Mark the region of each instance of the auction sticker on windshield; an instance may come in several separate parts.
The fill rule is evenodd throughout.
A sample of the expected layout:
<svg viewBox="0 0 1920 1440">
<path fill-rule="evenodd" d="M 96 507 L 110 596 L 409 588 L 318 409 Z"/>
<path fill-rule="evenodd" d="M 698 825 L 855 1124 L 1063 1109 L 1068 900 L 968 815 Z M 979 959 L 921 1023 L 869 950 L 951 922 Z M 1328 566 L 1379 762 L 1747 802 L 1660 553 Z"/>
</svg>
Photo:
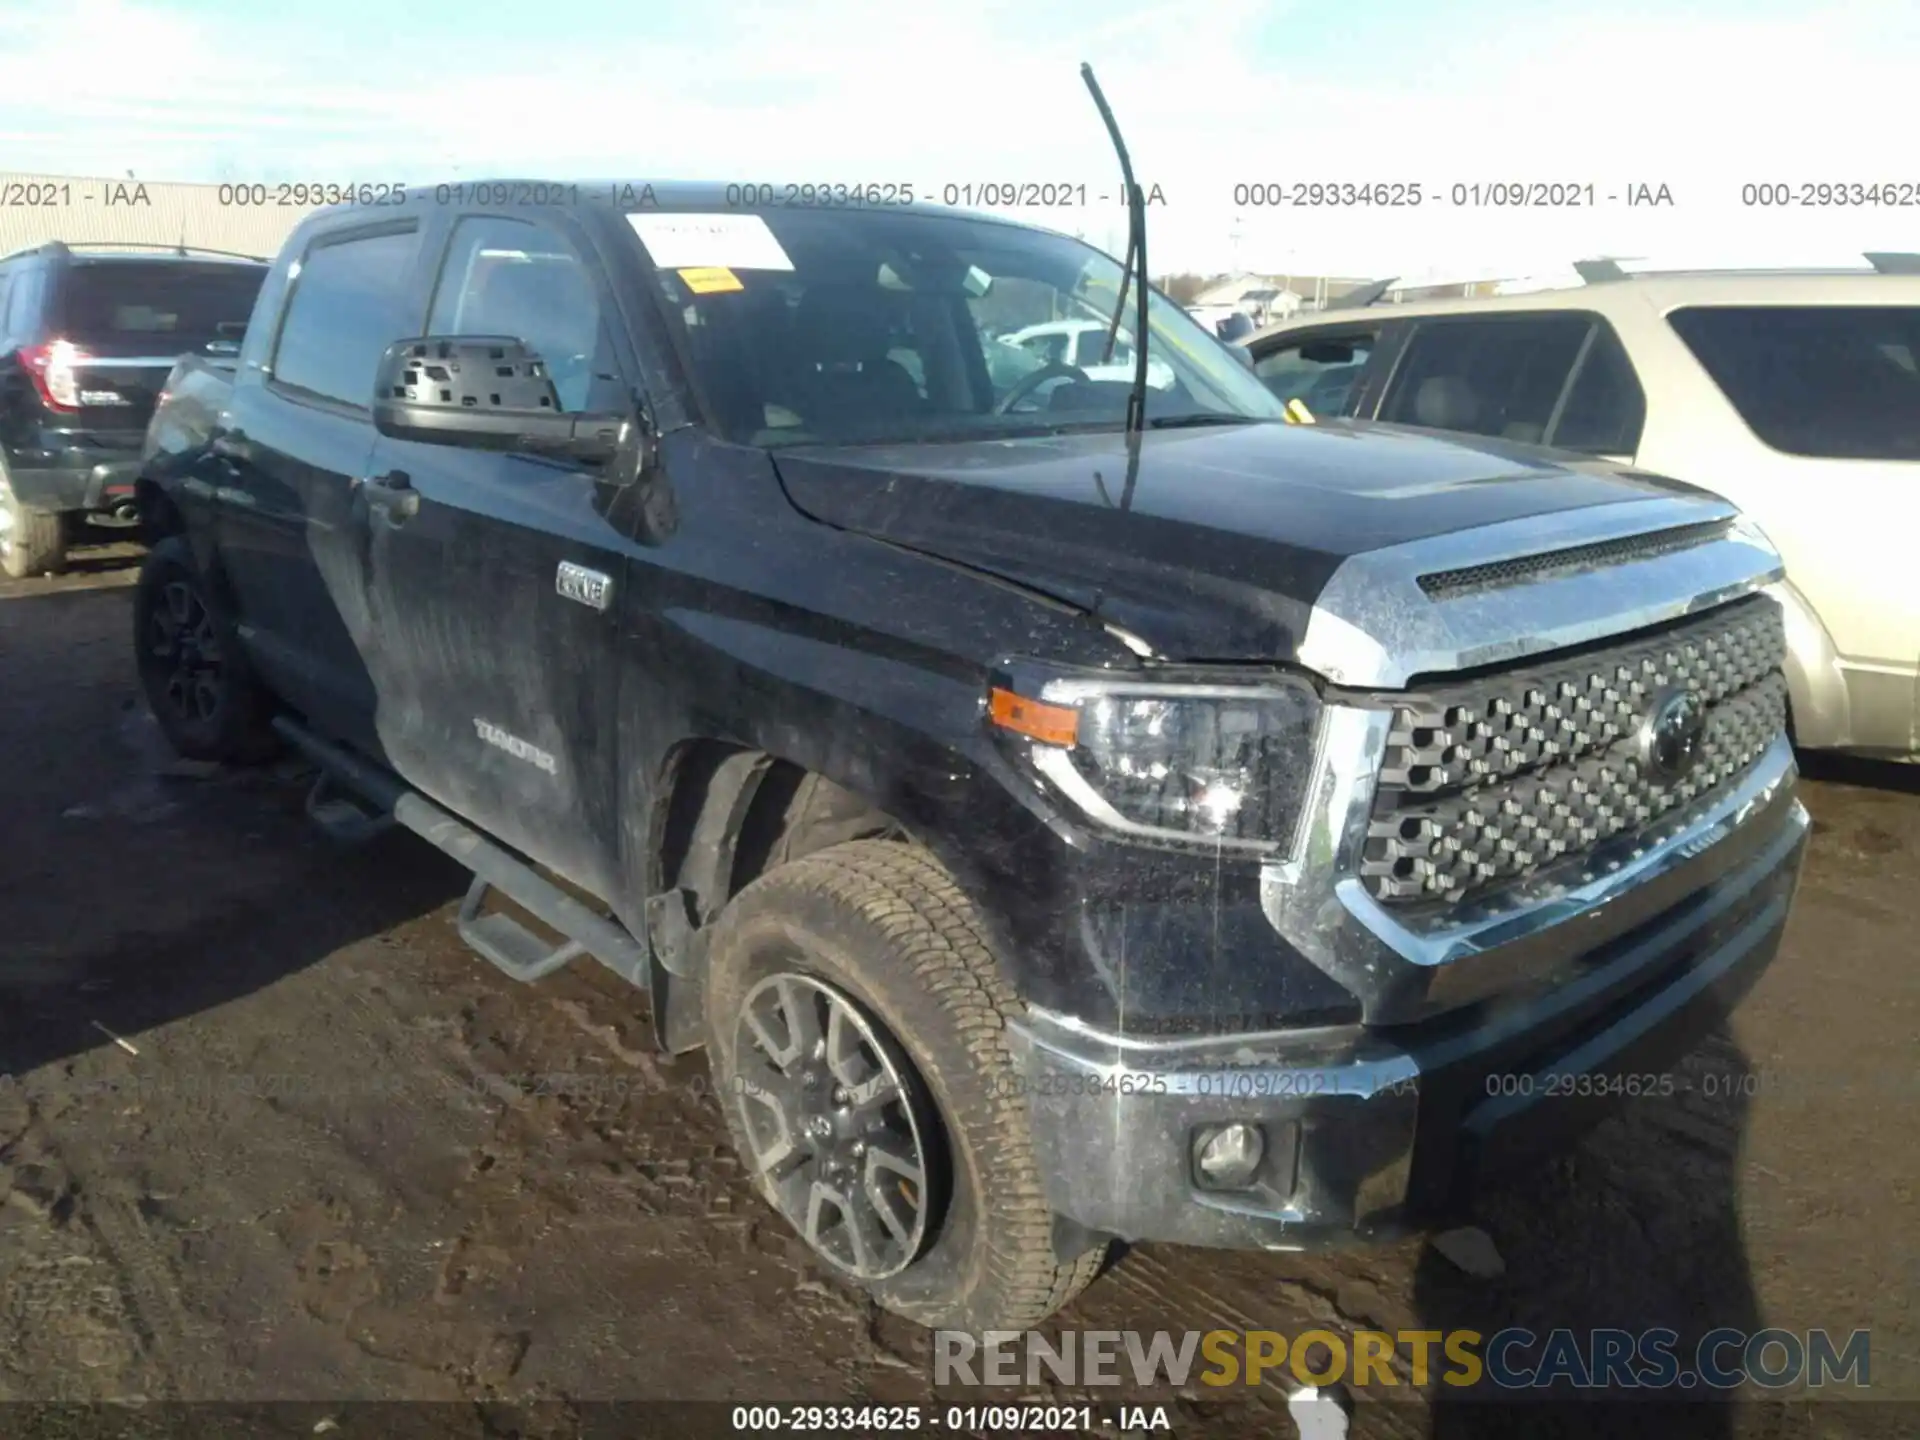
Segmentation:
<svg viewBox="0 0 1920 1440">
<path fill-rule="evenodd" d="M 692 294 L 720 293 L 744 290 L 744 285 L 730 268 L 717 266 L 684 268 L 677 272 Z"/>
<path fill-rule="evenodd" d="M 795 267 L 761 215 L 736 213 L 706 214 L 650 212 L 626 215 L 629 222 L 657 268 L 678 270 L 720 268 L 792 271 Z"/>
</svg>

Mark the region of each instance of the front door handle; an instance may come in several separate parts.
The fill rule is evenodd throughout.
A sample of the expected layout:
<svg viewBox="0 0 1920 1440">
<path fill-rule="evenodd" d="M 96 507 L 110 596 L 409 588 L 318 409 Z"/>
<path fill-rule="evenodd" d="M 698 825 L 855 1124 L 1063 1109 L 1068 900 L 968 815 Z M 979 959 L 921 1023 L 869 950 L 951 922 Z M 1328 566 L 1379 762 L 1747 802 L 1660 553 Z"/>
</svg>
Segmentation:
<svg viewBox="0 0 1920 1440">
<path fill-rule="evenodd" d="M 382 475 L 363 478 L 361 484 L 369 505 L 385 512 L 390 522 L 395 523 L 412 517 L 419 510 L 420 494 L 412 487 L 409 475 L 405 471 L 393 470 Z"/>
</svg>

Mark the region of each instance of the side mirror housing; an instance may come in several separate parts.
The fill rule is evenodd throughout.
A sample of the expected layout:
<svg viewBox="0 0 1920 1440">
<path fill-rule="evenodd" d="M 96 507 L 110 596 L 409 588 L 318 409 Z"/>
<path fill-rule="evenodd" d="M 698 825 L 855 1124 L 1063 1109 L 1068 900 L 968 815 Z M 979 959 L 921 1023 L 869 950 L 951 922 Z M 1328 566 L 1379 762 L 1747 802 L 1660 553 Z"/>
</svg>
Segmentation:
<svg viewBox="0 0 1920 1440">
<path fill-rule="evenodd" d="M 521 339 L 504 336 L 426 336 L 397 341 L 386 349 L 378 367 L 372 411 L 376 430 L 383 435 L 424 443 L 549 455 L 593 465 L 613 458 L 628 440 L 633 417 L 613 414 L 570 414 L 563 411 L 543 360 Z"/>
</svg>

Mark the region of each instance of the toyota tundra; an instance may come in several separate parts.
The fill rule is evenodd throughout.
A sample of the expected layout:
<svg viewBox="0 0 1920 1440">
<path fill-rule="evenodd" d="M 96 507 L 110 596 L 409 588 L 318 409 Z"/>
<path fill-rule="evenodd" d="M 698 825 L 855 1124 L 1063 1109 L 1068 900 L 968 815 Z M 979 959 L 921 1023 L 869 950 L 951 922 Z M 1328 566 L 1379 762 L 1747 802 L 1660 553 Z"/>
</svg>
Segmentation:
<svg viewBox="0 0 1920 1440">
<path fill-rule="evenodd" d="M 502 182 L 315 212 L 296 228 L 263 285 L 231 377 L 202 365 L 158 416 L 138 495 L 152 547 L 136 596 L 137 661 L 152 708 L 181 754 L 240 763 L 289 742 L 318 764 L 312 813 L 346 839 L 399 823 L 475 872 L 457 924 L 479 955 L 528 983 L 589 955 L 643 989 L 662 1046 L 707 1054 L 731 1133 L 760 1193 L 832 1270 L 928 1326 L 1031 1326 L 1087 1285 L 1116 1240 L 1285 1250 L 1397 1233 L 1454 1215 L 1508 1162 L 1570 1141 L 1619 1096 L 1671 1089 L 1669 1071 L 1774 957 L 1809 831 L 1786 734 L 1779 554 L 1728 502 L 1656 475 L 1502 444 L 1331 421 L 1299 426 L 1231 350 L 1160 293 L 1136 286 L 1126 329 L 1169 383 L 1129 384 L 1061 359 L 995 381 L 982 338 L 1069 318 L 1118 329 L 1131 272 L 1075 238 L 853 188 L 790 204 L 797 187 Z"/>
</svg>

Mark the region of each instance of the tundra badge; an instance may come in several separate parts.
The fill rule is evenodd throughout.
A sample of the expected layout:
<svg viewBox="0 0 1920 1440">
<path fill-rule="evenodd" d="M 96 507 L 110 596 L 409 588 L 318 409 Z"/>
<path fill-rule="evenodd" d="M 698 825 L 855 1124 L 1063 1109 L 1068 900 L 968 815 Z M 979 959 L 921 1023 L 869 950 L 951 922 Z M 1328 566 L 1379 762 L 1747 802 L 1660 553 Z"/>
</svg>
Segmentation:
<svg viewBox="0 0 1920 1440">
<path fill-rule="evenodd" d="M 556 579 L 556 591 L 561 596 L 600 611 L 606 610 L 610 602 L 612 581 L 609 575 L 563 560 L 558 567 Z"/>
<path fill-rule="evenodd" d="M 480 740 L 551 775 L 557 775 L 557 761 L 553 755 L 510 733 L 483 718 L 474 717 L 473 722 Z"/>
</svg>

